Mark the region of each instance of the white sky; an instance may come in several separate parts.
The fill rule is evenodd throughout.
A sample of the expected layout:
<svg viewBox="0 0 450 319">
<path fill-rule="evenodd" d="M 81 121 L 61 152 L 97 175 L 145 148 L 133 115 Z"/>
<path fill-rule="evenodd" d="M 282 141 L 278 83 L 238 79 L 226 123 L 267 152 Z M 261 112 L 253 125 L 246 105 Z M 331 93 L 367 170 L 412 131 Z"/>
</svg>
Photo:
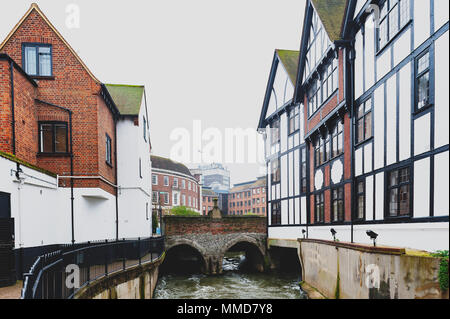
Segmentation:
<svg viewBox="0 0 450 319">
<path fill-rule="evenodd" d="M 5 2 L 0 11 L 0 42 L 4 39 L 33 2 L 37 3 L 50 20 L 75 50 L 99 80 L 105 83 L 145 84 L 150 113 L 151 137 L 154 155 L 169 156 L 173 143 L 168 137 L 175 128 L 186 128 L 191 131 L 194 120 L 201 120 L 203 129 L 213 127 L 223 132 L 226 128 L 250 128 L 256 130 L 275 48 L 299 50 L 305 0 L 110 0 L 15 0 Z M 260 173 L 256 164 L 226 164 L 231 172 L 231 183 L 238 183 L 257 178 Z M 67 16 L 66 9 L 68 4 L 77 4 L 80 9 L 80 28 L 68 28 L 65 23 Z"/>
</svg>

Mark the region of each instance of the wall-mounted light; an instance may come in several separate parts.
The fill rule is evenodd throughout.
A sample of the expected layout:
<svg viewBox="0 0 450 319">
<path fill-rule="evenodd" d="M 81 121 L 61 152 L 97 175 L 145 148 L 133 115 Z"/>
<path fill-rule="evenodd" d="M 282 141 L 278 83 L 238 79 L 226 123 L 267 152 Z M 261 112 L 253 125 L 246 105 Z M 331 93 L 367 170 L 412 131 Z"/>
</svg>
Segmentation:
<svg viewBox="0 0 450 319">
<path fill-rule="evenodd" d="M 330 231 L 333 237 L 333 240 L 336 241 L 336 236 L 337 232 L 332 228 Z"/>
<path fill-rule="evenodd" d="M 378 236 L 378 234 L 370 230 L 369 230 L 365 232 L 367 233 L 366 234 L 371 238 L 369 239 L 373 240 L 374 247 L 376 247 L 376 240 Z"/>
</svg>

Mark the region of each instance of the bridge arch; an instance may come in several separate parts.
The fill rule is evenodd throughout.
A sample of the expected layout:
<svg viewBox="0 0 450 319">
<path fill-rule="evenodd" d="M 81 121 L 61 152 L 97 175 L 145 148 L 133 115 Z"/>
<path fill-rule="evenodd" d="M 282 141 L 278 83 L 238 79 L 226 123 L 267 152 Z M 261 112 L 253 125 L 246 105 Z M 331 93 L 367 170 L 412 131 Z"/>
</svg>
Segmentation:
<svg viewBox="0 0 450 319">
<path fill-rule="evenodd" d="M 246 254 L 248 262 L 251 266 L 258 271 L 263 272 L 264 270 L 264 257 L 266 254 L 265 249 L 265 245 L 256 239 L 247 235 L 243 234 L 237 237 L 230 240 L 225 244 L 219 255 L 219 259 L 221 262 L 224 258 L 226 253 L 235 247 L 243 250 Z"/>
<path fill-rule="evenodd" d="M 176 239 L 176 240 L 166 243 L 166 256 L 165 260 L 162 265 L 163 272 L 168 270 L 169 264 L 173 262 L 178 256 L 172 254 L 172 253 L 176 254 L 180 252 L 174 251 L 179 249 L 184 251 L 186 253 L 190 253 L 194 256 L 198 258 L 199 268 L 200 272 L 205 273 L 208 269 L 207 259 L 205 258 L 206 254 L 206 250 L 201 246 L 192 240 L 181 238 Z M 180 269 L 179 264 L 177 268 Z"/>
</svg>

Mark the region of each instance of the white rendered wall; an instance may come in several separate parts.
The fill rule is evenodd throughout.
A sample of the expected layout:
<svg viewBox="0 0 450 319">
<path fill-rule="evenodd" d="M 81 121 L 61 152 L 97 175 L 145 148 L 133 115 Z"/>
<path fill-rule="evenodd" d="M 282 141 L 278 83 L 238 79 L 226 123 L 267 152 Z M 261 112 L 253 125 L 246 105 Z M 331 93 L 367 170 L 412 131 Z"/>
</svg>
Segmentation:
<svg viewBox="0 0 450 319">
<path fill-rule="evenodd" d="M 143 118 L 146 117 L 146 123 L 149 123 L 145 101 L 143 97 L 139 115 L 138 126 L 134 125 L 134 118 L 125 118 L 118 121 L 117 126 L 117 155 L 119 195 L 118 199 L 119 215 L 119 238 L 146 237 L 151 236 L 151 223 L 152 201 L 151 196 L 152 192 L 151 177 L 150 139 L 147 128 L 147 141 L 144 140 L 144 123 Z M 141 170 L 139 170 L 139 159 L 141 163 Z"/>
</svg>

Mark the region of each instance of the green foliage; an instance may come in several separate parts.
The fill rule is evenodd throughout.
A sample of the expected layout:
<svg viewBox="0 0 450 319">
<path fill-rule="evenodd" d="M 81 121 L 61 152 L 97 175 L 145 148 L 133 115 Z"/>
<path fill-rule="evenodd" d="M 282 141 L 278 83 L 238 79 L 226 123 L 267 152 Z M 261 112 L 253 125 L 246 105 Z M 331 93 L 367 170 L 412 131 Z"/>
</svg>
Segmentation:
<svg viewBox="0 0 450 319">
<path fill-rule="evenodd" d="M 192 210 L 191 210 L 184 206 L 179 206 L 171 209 L 171 215 L 175 216 L 192 217 L 199 217 L 202 216 L 198 213 Z"/>
<path fill-rule="evenodd" d="M 159 225 L 159 220 L 157 214 L 157 212 L 155 211 L 153 211 L 152 216 L 152 230 L 153 234 L 155 234 L 157 229 Z"/>
<path fill-rule="evenodd" d="M 448 290 L 449 286 L 449 268 L 448 264 L 449 260 L 449 251 L 436 251 L 438 252 L 432 254 L 433 257 L 439 258 L 441 259 L 440 263 L 439 276 L 439 282 L 441 290 L 444 291 Z"/>
</svg>

